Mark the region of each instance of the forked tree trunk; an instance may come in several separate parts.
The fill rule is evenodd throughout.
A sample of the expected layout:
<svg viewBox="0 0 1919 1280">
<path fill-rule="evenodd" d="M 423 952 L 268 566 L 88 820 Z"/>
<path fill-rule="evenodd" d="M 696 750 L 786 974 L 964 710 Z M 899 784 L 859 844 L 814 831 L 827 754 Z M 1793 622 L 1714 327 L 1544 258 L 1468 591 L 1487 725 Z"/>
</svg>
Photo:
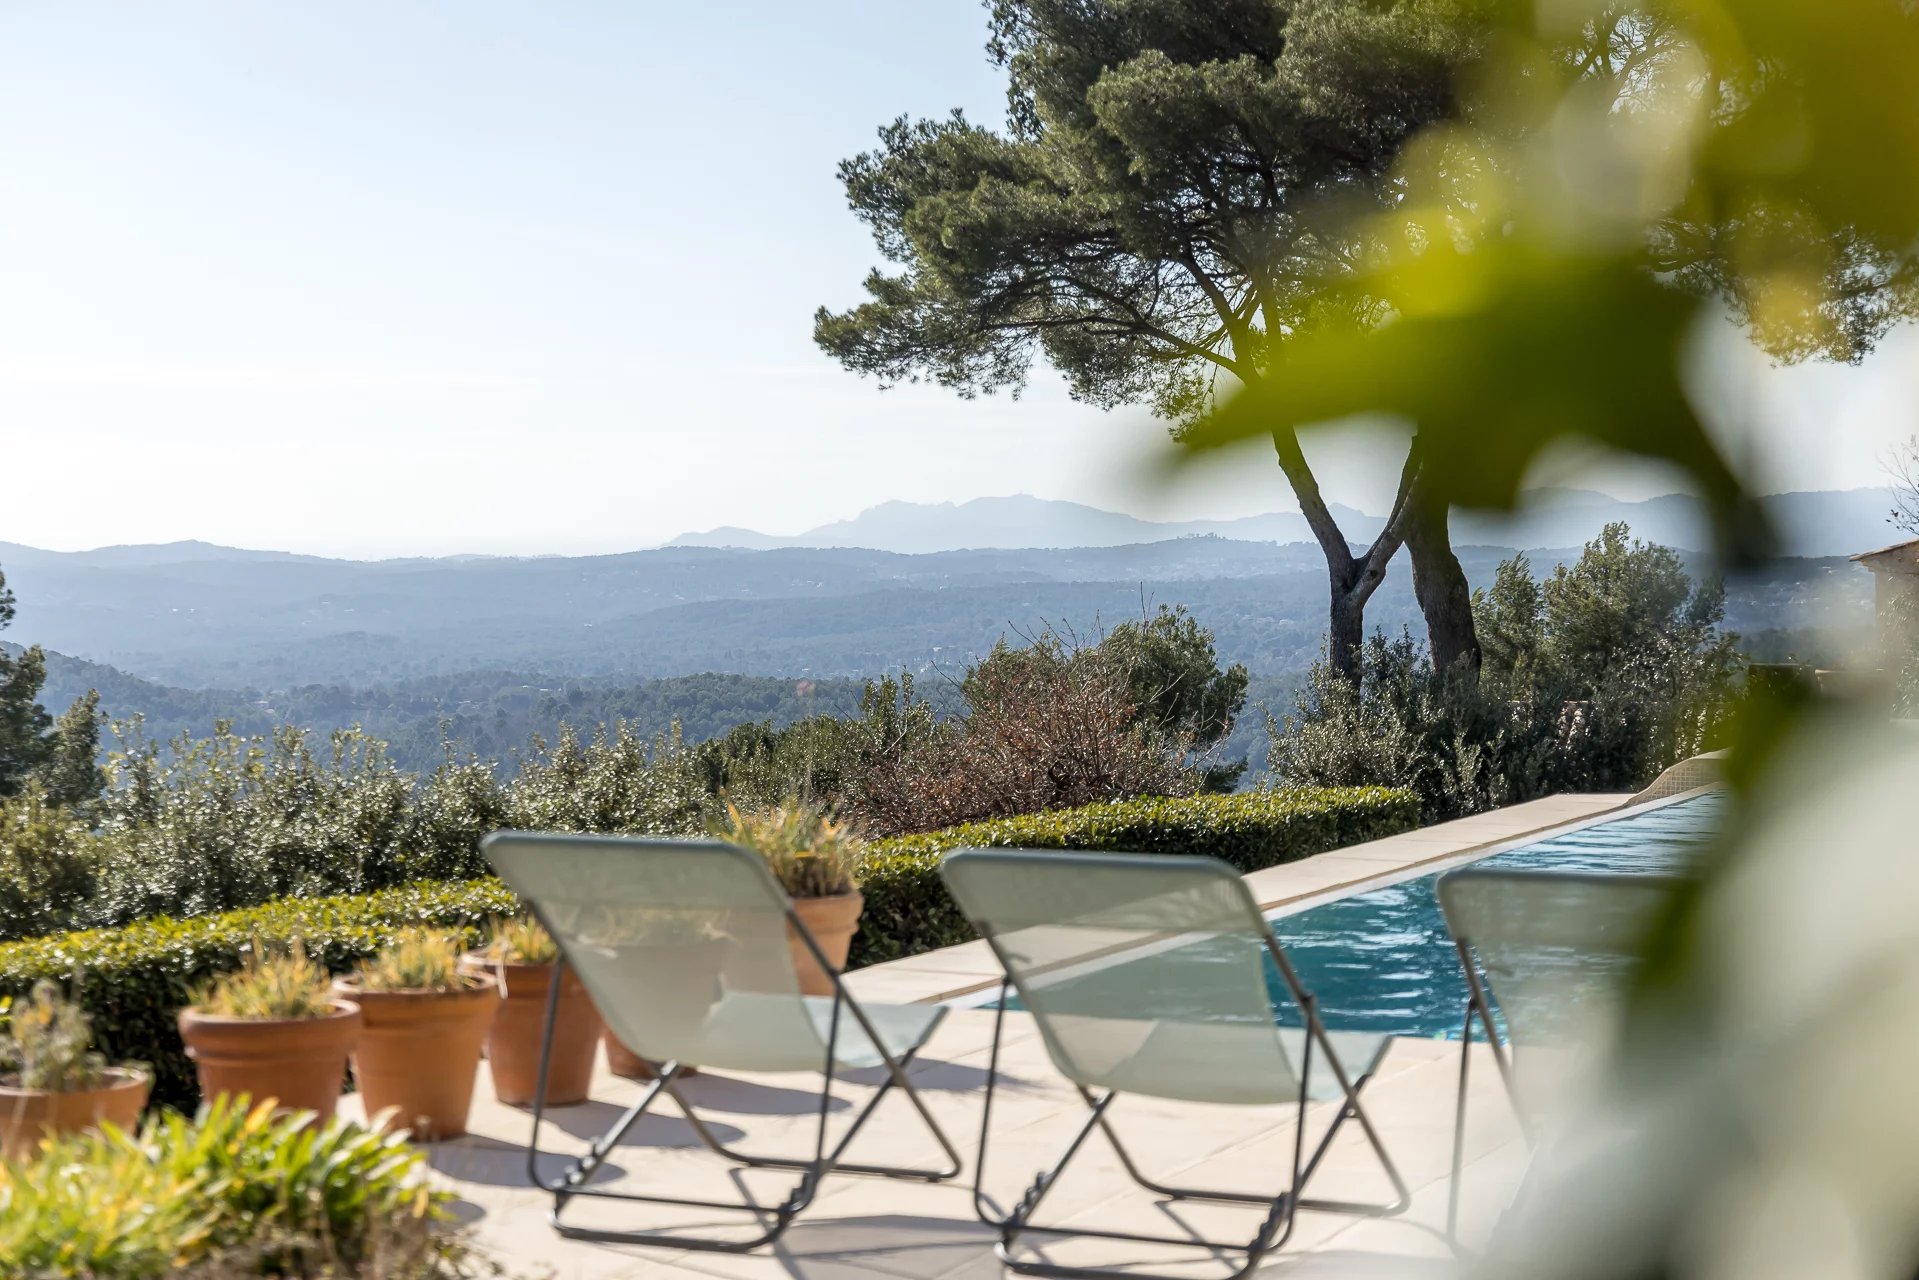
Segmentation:
<svg viewBox="0 0 1919 1280">
<path fill-rule="evenodd" d="M 1361 647 L 1364 627 L 1364 598 L 1357 598 L 1335 580 L 1332 588 L 1329 619 L 1328 662 L 1333 674 L 1350 683 L 1358 683 L 1362 673 Z"/>
<path fill-rule="evenodd" d="M 1481 653 L 1473 617 L 1470 587 L 1450 543 L 1445 505 L 1430 509 L 1417 492 L 1406 532 L 1406 544 L 1411 561 L 1415 597 L 1426 623 L 1434 670 L 1475 678 L 1481 666 Z"/>
</svg>

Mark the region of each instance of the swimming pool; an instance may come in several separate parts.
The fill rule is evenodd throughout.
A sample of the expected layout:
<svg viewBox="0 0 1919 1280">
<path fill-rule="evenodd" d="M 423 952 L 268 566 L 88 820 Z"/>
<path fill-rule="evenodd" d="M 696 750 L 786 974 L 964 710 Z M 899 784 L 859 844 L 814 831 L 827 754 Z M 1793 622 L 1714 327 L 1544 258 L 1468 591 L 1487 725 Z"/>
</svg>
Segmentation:
<svg viewBox="0 0 1919 1280">
<path fill-rule="evenodd" d="M 1457 1037 L 1466 993 L 1457 957 L 1434 892 L 1438 871 L 1339 898 L 1269 914 L 1305 988 L 1319 1000 L 1323 1021 L 1330 1029 L 1422 1037 Z M 1718 829 L 1724 810 L 1724 793 L 1709 792 L 1640 808 L 1472 860 L 1473 864 L 1622 874 L 1682 871 Z M 1123 984 L 1140 997 L 1141 974 L 1122 962 L 1070 980 L 1073 984 Z M 1266 981 L 1280 1025 L 1298 1025 L 1299 1015 L 1269 958 Z M 1195 947 L 1242 946 L 1232 939 L 1188 944 Z"/>
</svg>

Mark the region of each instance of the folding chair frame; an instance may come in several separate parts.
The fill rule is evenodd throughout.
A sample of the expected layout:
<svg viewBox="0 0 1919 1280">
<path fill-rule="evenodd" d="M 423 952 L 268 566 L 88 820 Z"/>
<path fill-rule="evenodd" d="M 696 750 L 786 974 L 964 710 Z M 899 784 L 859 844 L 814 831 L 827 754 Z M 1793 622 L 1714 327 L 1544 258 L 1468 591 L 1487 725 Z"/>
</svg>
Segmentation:
<svg viewBox="0 0 1919 1280">
<path fill-rule="evenodd" d="M 1457 1228 L 1463 1167 L 1464 1132 L 1468 1101 L 1469 1069 L 1471 1057 L 1473 1026 L 1476 1019 L 1482 1026 L 1497 1069 L 1524 1138 L 1529 1145 L 1536 1139 L 1517 1090 L 1510 1051 L 1502 1045 L 1494 1019 L 1494 1003 L 1482 979 L 1468 939 L 1455 938 L 1455 945 L 1468 990 L 1462 1027 L 1460 1064 L 1455 1111 L 1455 1126 L 1451 1156 L 1446 1236 L 1456 1250 L 1460 1247 Z"/>
<path fill-rule="evenodd" d="M 556 1180 L 541 1177 L 539 1140 L 565 960 L 556 963 L 549 990 L 526 1165 L 530 1182 L 555 1196 L 548 1220 L 561 1236 L 594 1242 L 639 1244 L 701 1251 L 741 1253 L 777 1242 L 812 1201 L 824 1176 L 834 1172 L 934 1183 L 949 1181 L 961 1173 L 962 1160 L 906 1075 L 918 1048 L 895 1057 L 790 904 L 785 919 L 833 982 L 834 995 L 823 1064 L 817 1129 L 812 1158 L 751 1155 L 724 1145 L 676 1084 L 684 1069 L 679 1062 L 656 1064 L 655 1078 L 643 1095 Z M 617 1191 L 587 1185 L 624 1134 L 665 1094 L 674 1101 L 702 1144 L 721 1157 L 744 1168 L 797 1170 L 802 1176 L 779 1205 L 763 1205 L 751 1200 L 717 1201 Z M 562 1214 L 575 1196 L 741 1212 L 772 1221 L 759 1235 L 742 1240 L 580 1227 L 563 1221 Z M 936 1171 L 844 1162 L 842 1155 L 884 1099 L 897 1086 L 911 1103 L 945 1154 L 947 1167 Z M 850 1012 L 883 1060 L 886 1078 L 837 1143 L 828 1150 L 827 1135 L 842 1009 Z"/>
<path fill-rule="evenodd" d="M 1457 1229 L 1464 1158 L 1464 1133 L 1468 1102 L 1469 1072 L 1475 1020 L 1481 1026 L 1524 1142 L 1531 1148 L 1541 1140 L 1535 1117 L 1528 1114 L 1515 1081 L 1514 1049 L 1502 1044 L 1496 1023 L 1497 1001 L 1488 988 L 1476 957 L 1473 936 L 1460 936 L 1447 912 L 1447 921 L 1468 991 L 1462 1024 L 1461 1048 L 1450 1171 L 1446 1237 L 1456 1252 L 1463 1252 Z M 1538 869 L 1507 873 L 1566 883 L 1609 884 L 1622 878 L 1606 873 Z M 1633 882 L 1678 888 L 1683 878 L 1662 873 L 1629 877 Z M 1476 868 L 1463 868 L 1448 875 L 1479 874 Z"/>
<path fill-rule="evenodd" d="M 1063 1280 L 1171 1280 L 1134 1270 L 1063 1266 L 1014 1257 L 1019 1238 L 1028 1233 L 1189 1247 L 1209 1253 L 1244 1256 L 1244 1262 L 1224 1280 L 1242 1280 L 1256 1270 L 1264 1256 L 1290 1238 L 1300 1208 L 1381 1218 L 1401 1213 L 1410 1205 L 1410 1192 L 1358 1098 L 1371 1073 L 1353 1079 L 1333 1050 L 1312 997 L 1304 988 L 1269 926 L 1262 940 L 1305 1019 L 1307 1035 L 1298 1074 L 1300 1083 L 1289 1185 L 1275 1196 L 1174 1186 L 1145 1177 L 1106 1116 L 1119 1093 L 1111 1089 L 1102 1095 L 1074 1082 L 1090 1113 L 1056 1162 L 1038 1175 L 1013 1210 L 1002 1218 L 988 1209 L 983 1187 L 1006 1002 L 1015 987 L 1010 976 L 1002 982 L 990 1054 L 973 1191 L 974 1210 L 982 1222 L 1000 1231 L 995 1255 L 1013 1273 Z M 1167 1198 L 1267 1207 L 1267 1214 L 1253 1238 L 1242 1245 L 1194 1237 L 1034 1225 L 1032 1219 L 1044 1198 L 1096 1128 L 1103 1132 L 1130 1177 L 1142 1188 Z M 1299 1195 L 1347 1119 L 1357 1120 L 1395 1191 L 1395 1199 L 1383 1204 L 1304 1198 Z M 1310 1100 L 1308 1092 L 1315 1041 L 1340 1084 L 1345 1101 L 1309 1157 L 1305 1151 L 1305 1122 Z M 1007 974 L 1013 973 L 993 932 L 981 921 L 981 931 Z"/>
</svg>

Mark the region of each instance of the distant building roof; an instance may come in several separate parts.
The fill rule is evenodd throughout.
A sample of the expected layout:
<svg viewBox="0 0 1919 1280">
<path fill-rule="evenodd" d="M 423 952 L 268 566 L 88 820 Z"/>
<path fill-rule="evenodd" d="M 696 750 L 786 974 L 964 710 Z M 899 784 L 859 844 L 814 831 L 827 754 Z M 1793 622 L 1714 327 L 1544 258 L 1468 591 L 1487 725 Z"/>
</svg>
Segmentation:
<svg viewBox="0 0 1919 1280">
<path fill-rule="evenodd" d="M 1865 562 L 1897 552 L 1908 552 L 1919 557 L 1919 538 L 1915 538 L 1851 556 L 1850 560 L 1856 562 Z"/>
</svg>

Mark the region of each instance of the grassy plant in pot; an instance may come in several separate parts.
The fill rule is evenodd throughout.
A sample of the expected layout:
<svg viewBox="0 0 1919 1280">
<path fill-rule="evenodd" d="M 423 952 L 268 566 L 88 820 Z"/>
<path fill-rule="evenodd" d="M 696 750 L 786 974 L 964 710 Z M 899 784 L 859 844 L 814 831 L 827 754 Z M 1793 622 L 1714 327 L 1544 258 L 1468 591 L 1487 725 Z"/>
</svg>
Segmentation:
<svg viewBox="0 0 1919 1280">
<path fill-rule="evenodd" d="M 792 802 L 778 809 L 749 814 L 728 803 L 725 819 L 712 829 L 716 837 L 760 854 L 793 903 L 795 912 L 835 968 L 843 967 L 865 903 L 853 873 L 863 843 L 840 824 L 815 809 Z M 832 981 L 803 941 L 789 930 L 794 965 L 803 993 L 828 997 L 833 994 Z"/>
<path fill-rule="evenodd" d="M 29 1155 L 43 1137 L 73 1133 L 106 1123 L 127 1132 L 135 1128 L 151 1087 L 151 1073 L 136 1065 L 110 1066 L 91 1046 L 91 1024 L 83 1009 L 63 998 L 53 983 L 42 980 L 25 999 L 14 1001 L 6 1010 L 0 1036 L 0 1157 L 15 1159 Z"/>
<path fill-rule="evenodd" d="M 323 1119 L 332 1115 L 344 1083 L 347 1060 L 362 1030 L 359 1006 L 330 996 L 326 971 L 297 946 L 269 957 L 257 940 L 250 948 L 242 968 L 196 989 L 178 1017 L 179 1031 L 194 1065 L 203 1097 L 246 1095 L 257 1101 L 275 1098 L 282 1110 L 315 1112 Z"/>
<path fill-rule="evenodd" d="M 508 1105 L 528 1105 L 534 1100 L 549 991 L 560 953 L 552 938 L 536 921 L 517 919 L 496 923 L 485 948 L 464 957 L 463 970 L 486 974 L 496 983 L 499 1010 L 486 1039 L 486 1055 L 497 1098 Z M 548 1106 L 574 1105 L 587 1099 L 601 1032 L 601 1017 L 577 976 L 569 969 L 563 972 L 545 1100 Z"/>
<path fill-rule="evenodd" d="M 383 949 L 333 986 L 336 994 L 360 1005 L 365 1027 L 352 1061 L 368 1119 L 383 1115 L 386 1129 L 407 1128 L 417 1140 L 456 1138 L 465 1133 L 482 1046 L 500 1004 L 492 977 L 460 968 L 462 941 L 458 935 L 421 928 L 399 930 Z"/>
</svg>

